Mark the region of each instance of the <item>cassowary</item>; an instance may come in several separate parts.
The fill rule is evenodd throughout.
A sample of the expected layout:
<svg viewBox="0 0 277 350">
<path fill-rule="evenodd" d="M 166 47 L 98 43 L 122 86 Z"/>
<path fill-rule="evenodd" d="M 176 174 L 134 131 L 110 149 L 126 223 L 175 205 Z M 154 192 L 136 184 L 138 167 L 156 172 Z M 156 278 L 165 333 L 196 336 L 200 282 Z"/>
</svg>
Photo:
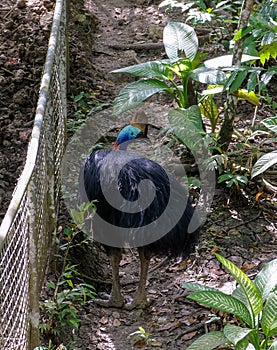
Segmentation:
<svg viewBox="0 0 277 350">
<path fill-rule="evenodd" d="M 127 150 L 128 143 L 144 135 L 142 130 L 135 126 L 129 125 L 122 129 L 117 138 L 113 150 L 98 150 L 88 156 L 80 173 L 80 190 L 81 198 L 85 201 L 95 201 L 96 207 L 96 214 L 92 224 L 94 237 L 103 244 L 109 256 L 112 268 L 112 288 L 110 298 L 106 300 L 97 300 L 97 303 L 104 306 L 123 307 L 124 299 L 120 289 L 119 266 L 122 256 L 122 247 L 137 247 L 140 260 L 140 280 L 133 301 L 125 307 L 129 309 L 143 308 L 148 305 L 146 290 L 147 275 L 151 256 L 188 256 L 197 240 L 199 231 L 199 224 L 194 225 L 195 228 L 189 231 L 189 227 L 194 211 L 188 200 L 186 192 L 173 176 L 169 174 L 157 163 L 147 158 L 141 156 L 137 157 Z M 123 199 L 123 204 L 118 206 L 110 201 L 118 190 Z M 148 206 L 138 201 L 140 196 L 144 196 L 150 202 Z M 138 202 L 136 210 L 131 209 L 132 204 Z M 120 236 L 120 230 L 124 231 L 124 236 Z M 144 188 L 140 187 L 144 180 Z M 105 160 L 110 156 L 109 162 Z"/>
</svg>

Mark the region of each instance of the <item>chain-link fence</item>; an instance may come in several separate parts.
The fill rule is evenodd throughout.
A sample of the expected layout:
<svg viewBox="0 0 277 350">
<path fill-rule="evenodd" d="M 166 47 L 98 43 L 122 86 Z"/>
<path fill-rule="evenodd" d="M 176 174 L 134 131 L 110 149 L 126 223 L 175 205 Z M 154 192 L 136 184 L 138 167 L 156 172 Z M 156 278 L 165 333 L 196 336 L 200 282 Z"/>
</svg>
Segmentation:
<svg viewBox="0 0 277 350">
<path fill-rule="evenodd" d="M 57 0 L 55 10 L 47 55 L 41 85 L 35 120 L 24 169 L 18 183 L 9 207 L 0 228 L 0 350 L 24 349 L 32 349 L 39 344 L 39 334 L 38 330 L 39 318 L 39 297 L 43 281 L 50 243 L 55 232 L 60 182 L 60 168 L 65 142 L 66 102 L 66 59 L 67 55 L 66 34 L 66 0 Z"/>
</svg>

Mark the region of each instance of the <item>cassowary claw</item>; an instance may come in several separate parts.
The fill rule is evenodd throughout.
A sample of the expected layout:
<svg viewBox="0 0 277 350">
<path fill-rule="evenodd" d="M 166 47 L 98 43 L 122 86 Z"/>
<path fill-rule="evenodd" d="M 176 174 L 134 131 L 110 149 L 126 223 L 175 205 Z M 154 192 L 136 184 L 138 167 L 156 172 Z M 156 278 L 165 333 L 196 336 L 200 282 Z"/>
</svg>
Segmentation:
<svg viewBox="0 0 277 350">
<path fill-rule="evenodd" d="M 124 305 L 124 309 L 128 310 L 139 309 L 147 309 L 151 304 L 152 306 L 153 300 L 148 299 L 142 300 L 137 300 L 135 299 L 131 301 Z"/>
</svg>

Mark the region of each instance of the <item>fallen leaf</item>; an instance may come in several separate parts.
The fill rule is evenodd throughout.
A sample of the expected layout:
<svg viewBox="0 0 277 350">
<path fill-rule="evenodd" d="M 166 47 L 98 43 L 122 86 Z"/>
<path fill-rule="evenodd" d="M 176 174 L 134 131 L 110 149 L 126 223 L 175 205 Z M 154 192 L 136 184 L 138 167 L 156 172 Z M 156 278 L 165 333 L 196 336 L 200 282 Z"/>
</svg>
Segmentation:
<svg viewBox="0 0 277 350">
<path fill-rule="evenodd" d="M 177 271 L 184 270 L 188 264 L 188 260 L 187 259 L 182 261 L 176 265 L 172 267 L 170 267 L 169 266 L 168 271 Z"/>
<path fill-rule="evenodd" d="M 211 254 L 217 253 L 219 249 L 218 246 L 214 246 L 211 251 Z"/>
<path fill-rule="evenodd" d="M 255 264 L 253 263 L 247 263 L 247 262 L 243 264 L 241 268 L 241 270 L 245 272 L 252 269 L 254 266 L 255 268 Z"/>
<path fill-rule="evenodd" d="M 263 192 L 258 192 L 255 197 L 256 201 L 259 201 L 260 198 L 263 194 Z"/>
<path fill-rule="evenodd" d="M 151 344 L 152 347 L 159 347 L 163 344 L 160 342 L 156 341 L 152 341 Z"/>
<path fill-rule="evenodd" d="M 119 327 L 121 325 L 121 321 L 118 319 L 114 319 L 113 324 L 114 327 Z"/>
<path fill-rule="evenodd" d="M 104 316 L 98 321 L 102 324 L 107 324 L 108 322 L 108 318 L 105 316 Z"/>
<path fill-rule="evenodd" d="M 193 331 L 195 332 L 191 332 L 186 334 L 181 337 L 181 340 L 185 341 L 187 340 L 191 340 L 197 333 L 197 331 Z"/>
</svg>

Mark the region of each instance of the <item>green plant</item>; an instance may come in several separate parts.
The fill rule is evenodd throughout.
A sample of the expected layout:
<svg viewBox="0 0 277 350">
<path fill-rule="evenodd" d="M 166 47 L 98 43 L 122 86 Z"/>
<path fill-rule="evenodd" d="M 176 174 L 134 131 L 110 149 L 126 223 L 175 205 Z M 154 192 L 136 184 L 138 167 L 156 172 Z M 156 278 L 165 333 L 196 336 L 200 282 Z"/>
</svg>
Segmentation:
<svg viewBox="0 0 277 350">
<path fill-rule="evenodd" d="M 247 277 L 243 271 L 230 261 L 218 254 L 215 254 L 218 260 L 237 282 L 238 286 L 231 295 L 222 292 L 212 288 L 196 283 L 183 283 L 183 286 L 194 292 L 187 297 L 201 304 L 235 315 L 238 320 L 238 325 L 233 324 L 227 324 L 222 331 L 216 331 L 208 333 L 202 336 L 189 346 L 186 350 L 208 350 L 215 349 L 222 345 L 226 345 L 228 349 L 243 350 L 277 350 L 277 341 L 276 337 L 277 331 L 277 259 L 266 264 L 258 274 L 253 282 Z"/>
<path fill-rule="evenodd" d="M 243 51 L 251 55 L 259 55 L 262 64 L 266 64 L 264 63 L 271 58 L 276 59 L 277 53 L 277 44 L 276 40 L 277 36 L 277 28 L 276 24 L 277 16 L 277 2 L 274 0 L 265 0 L 251 13 L 248 26 L 240 29 L 234 36 L 234 40 L 239 40 L 244 37 L 245 39 L 242 45 Z"/>
<path fill-rule="evenodd" d="M 261 156 L 258 160 L 254 165 L 252 169 L 251 176 L 253 178 L 263 173 L 272 166 L 276 164 L 277 164 L 277 150 L 270 152 Z M 277 116 L 275 117 L 271 117 L 263 120 L 262 122 L 266 127 L 277 135 Z"/>
<path fill-rule="evenodd" d="M 43 321 L 39 327 L 41 332 L 52 339 L 54 343 L 60 343 L 62 340 L 68 333 L 68 328 L 78 328 L 80 321 L 78 317 L 78 310 L 79 306 L 87 302 L 88 299 L 94 299 L 95 295 L 95 291 L 94 287 L 86 283 L 74 283 L 74 279 L 78 276 L 77 266 L 68 264 L 68 255 L 70 250 L 74 245 L 74 238 L 79 231 L 72 227 L 68 227 L 64 230 L 63 243 L 59 240 L 58 241 L 60 251 L 61 249 L 62 254 L 57 256 L 58 258 L 62 258 L 62 265 L 61 272 L 56 281 L 51 281 L 47 283 L 48 288 L 53 291 L 52 297 L 39 303 L 43 317 Z"/>
<path fill-rule="evenodd" d="M 62 344 L 61 344 L 57 347 L 54 345 L 53 344 L 51 340 L 50 340 L 47 346 L 40 346 L 33 349 L 36 350 L 67 350 L 67 348 Z"/>
<path fill-rule="evenodd" d="M 243 186 L 247 185 L 248 181 L 247 177 L 242 175 L 229 172 L 225 172 L 225 173 L 219 176 L 218 179 L 218 183 L 220 183 L 225 182 L 228 189 L 229 188 L 234 187 L 237 189 L 238 189 L 242 186 Z"/>
<path fill-rule="evenodd" d="M 67 128 L 70 133 L 74 133 L 84 122 L 86 118 L 108 106 L 108 104 L 100 104 L 96 97 L 95 93 L 91 92 L 87 92 L 81 91 L 77 96 L 71 96 L 72 100 L 73 114 L 68 116 L 67 123 Z"/>
<path fill-rule="evenodd" d="M 142 327 L 138 327 L 140 328 L 136 331 L 130 334 L 129 337 L 133 338 L 132 339 L 133 344 L 142 343 L 142 341 L 144 345 L 152 347 L 153 342 L 156 340 L 150 337 L 150 333 L 146 332 L 144 328 Z"/>
<path fill-rule="evenodd" d="M 86 302 L 89 298 L 93 299 L 95 294 L 94 291 L 94 287 L 86 283 L 82 283 L 74 285 L 72 278 L 78 274 L 74 265 L 67 265 L 64 272 L 62 273 L 57 282 L 50 282 L 47 284 L 49 288 L 53 289 L 54 293 L 51 299 L 41 302 L 40 306 L 46 321 L 40 324 L 40 328 L 41 332 L 46 334 L 49 336 L 54 336 L 54 338 L 59 340 L 69 332 L 67 326 L 77 328 L 80 322 L 78 315 L 78 307 Z"/>
<path fill-rule="evenodd" d="M 114 114 L 119 114 L 135 107 L 154 94 L 166 92 L 170 95 L 179 107 L 185 109 L 194 104 L 194 98 L 190 96 L 191 90 L 190 82 L 192 81 L 208 84 L 216 84 L 225 82 L 225 74 L 221 70 L 203 66 L 201 62 L 203 60 L 198 50 L 198 38 L 193 28 L 183 23 L 177 22 L 170 22 L 164 29 L 163 41 L 168 60 L 151 61 L 119 69 L 113 71 L 113 73 L 127 73 L 142 79 L 129 84 L 122 89 L 114 101 Z"/>
<path fill-rule="evenodd" d="M 203 91 L 202 94 L 200 98 L 199 97 L 199 102 L 198 104 L 200 108 L 201 114 L 207 118 L 210 121 L 211 125 L 211 131 L 214 135 L 219 119 L 219 110 L 214 100 L 214 94 L 203 94 Z"/>
<path fill-rule="evenodd" d="M 205 25 L 210 24 L 213 29 L 214 20 L 217 24 L 217 25 L 221 27 L 226 31 L 226 23 L 238 23 L 238 12 L 241 5 L 241 0 L 235 1 L 228 0 L 220 1 L 214 1 L 212 2 L 200 0 L 201 1 L 187 1 L 183 2 L 174 0 L 163 0 L 159 6 L 160 7 L 167 7 L 168 12 L 175 8 L 180 8 L 182 12 L 186 13 L 186 22 L 190 23 L 194 26 L 205 24 Z M 224 10 L 224 15 L 221 14 Z"/>
</svg>

